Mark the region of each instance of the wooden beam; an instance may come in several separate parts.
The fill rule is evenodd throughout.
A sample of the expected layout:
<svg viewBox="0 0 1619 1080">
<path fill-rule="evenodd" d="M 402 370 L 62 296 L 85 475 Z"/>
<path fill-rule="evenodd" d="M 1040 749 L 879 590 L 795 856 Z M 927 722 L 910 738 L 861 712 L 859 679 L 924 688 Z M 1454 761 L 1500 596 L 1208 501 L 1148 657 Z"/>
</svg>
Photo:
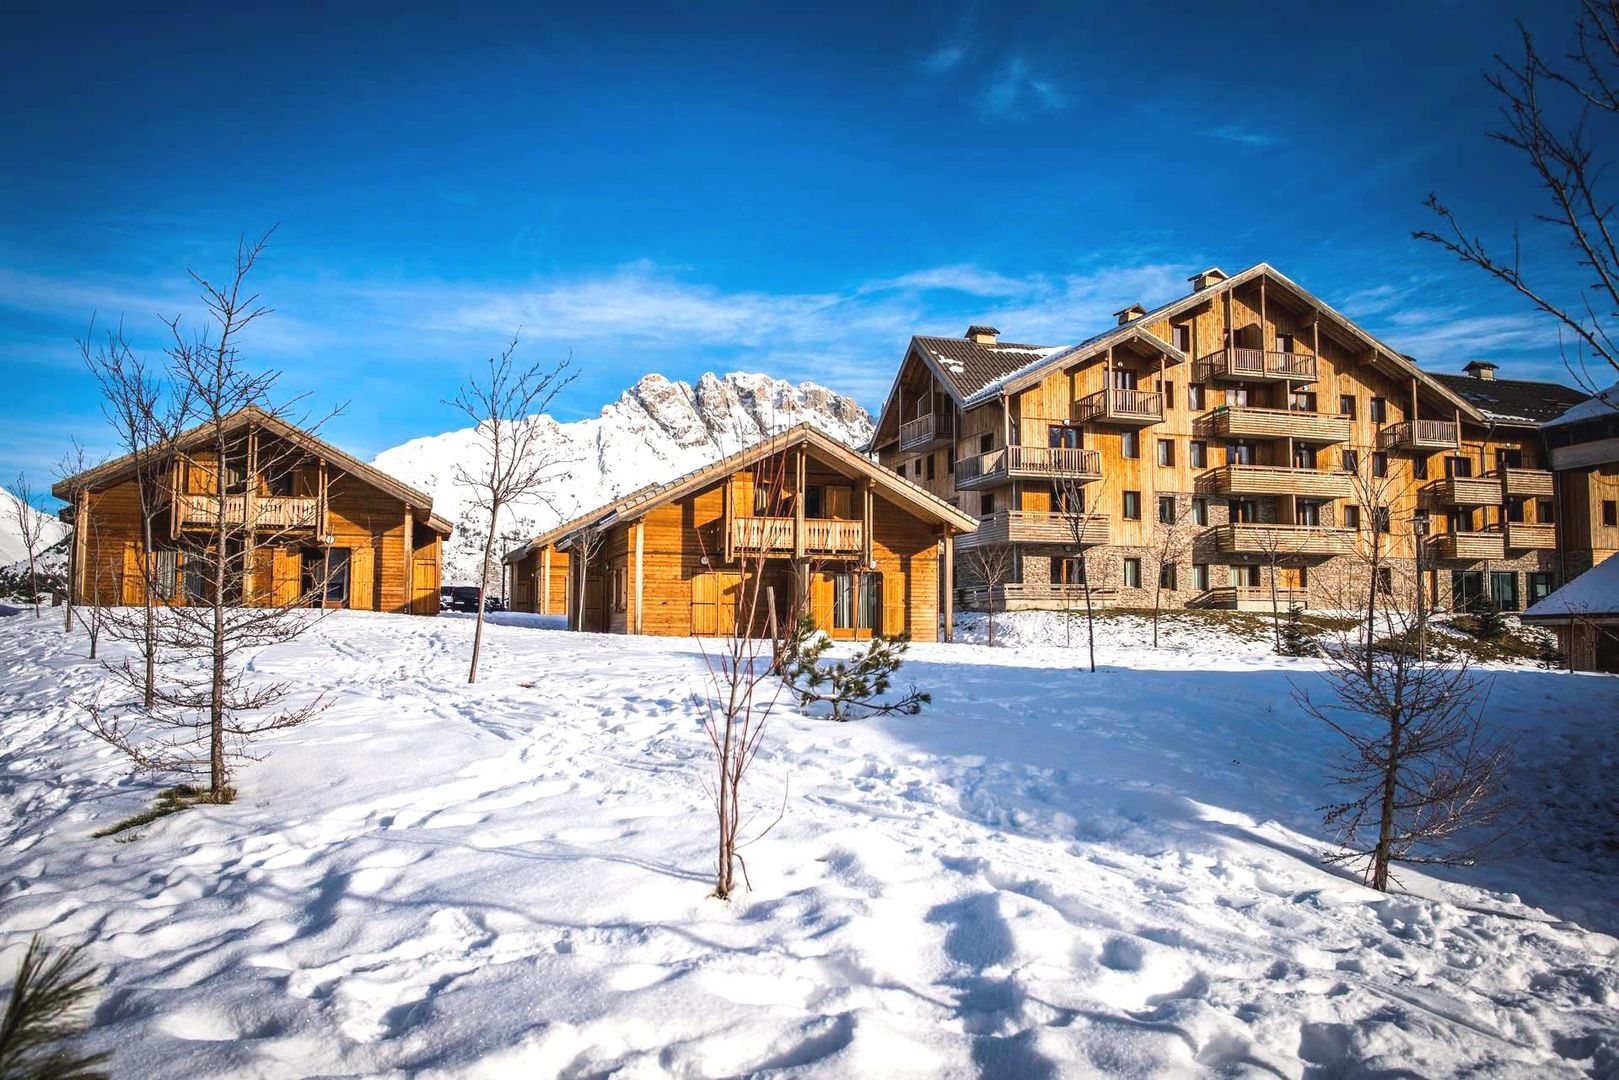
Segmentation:
<svg viewBox="0 0 1619 1080">
<path fill-rule="evenodd" d="M 74 533 L 72 553 L 73 563 L 73 580 L 70 591 L 74 594 L 69 599 L 70 603 L 84 604 L 86 568 L 86 541 L 89 512 L 89 491 L 82 490 L 78 493 L 74 524 Z M 141 555 L 142 560 L 150 560 L 151 554 L 142 550 Z M 122 597 L 118 597 L 116 602 L 123 603 Z M 99 596 L 95 602 L 101 602 Z"/>
<path fill-rule="evenodd" d="M 634 633 L 641 635 L 644 631 L 644 537 L 645 523 L 642 519 L 635 522 L 632 527 L 634 532 L 634 557 L 635 561 L 634 580 Z"/>
<path fill-rule="evenodd" d="M 795 559 L 803 559 L 805 552 L 804 544 L 805 500 L 805 452 L 800 446 L 795 454 L 794 526 L 793 531 L 793 551 Z"/>
<path fill-rule="evenodd" d="M 863 504 L 862 508 L 863 536 L 862 565 L 869 568 L 873 561 L 873 520 L 874 498 L 872 484 L 870 478 L 866 477 L 863 483 Z"/>
<path fill-rule="evenodd" d="M 549 615 L 549 595 L 551 587 L 552 565 L 552 546 L 547 544 L 542 551 L 541 582 L 541 591 L 538 608 L 541 614 Z"/>
<path fill-rule="evenodd" d="M 953 639 L 953 534 L 947 530 L 943 539 L 942 561 L 940 570 L 942 586 L 943 624 L 943 640 L 950 643 Z"/>
<path fill-rule="evenodd" d="M 404 603 L 403 614 L 413 614 L 413 519 L 411 506 L 406 504 L 404 510 L 403 553 L 403 568 L 404 584 L 403 589 Z M 481 591 L 483 583 L 479 581 L 478 585 Z"/>
</svg>

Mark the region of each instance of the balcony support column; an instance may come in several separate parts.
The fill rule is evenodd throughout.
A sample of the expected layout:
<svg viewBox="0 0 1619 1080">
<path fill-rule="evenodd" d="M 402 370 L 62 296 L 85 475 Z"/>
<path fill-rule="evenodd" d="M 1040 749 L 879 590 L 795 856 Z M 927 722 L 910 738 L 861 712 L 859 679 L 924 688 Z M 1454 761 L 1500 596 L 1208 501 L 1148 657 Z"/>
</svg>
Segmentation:
<svg viewBox="0 0 1619 1080">
<path fill-rule="evenodd" d="M 805 510 L 805 453 L 800 447 L 795 453 L 794 515 L 793 522 L 793 558 L 802 559 L 805 553 L 804 534 Z"/>
<path fill-rule="evenodd" d="M 407 503 L 404 508 L 403 527 L 403 601 L 401 612 L 407 614 L 413 614 L 413 590 L 414 586 L 413 559 L 413 519 L 411 506 Z M 483 583 L 479 582 L 480 590 Z"/>
<path fill-rule="evenodd" d="M 950 643 L 953 639 L 953 582 L 954 540 L 953 533 L 946 530 L 943 539 L 941 574 L 942 590 L 943 640 Z"/>
</svg>

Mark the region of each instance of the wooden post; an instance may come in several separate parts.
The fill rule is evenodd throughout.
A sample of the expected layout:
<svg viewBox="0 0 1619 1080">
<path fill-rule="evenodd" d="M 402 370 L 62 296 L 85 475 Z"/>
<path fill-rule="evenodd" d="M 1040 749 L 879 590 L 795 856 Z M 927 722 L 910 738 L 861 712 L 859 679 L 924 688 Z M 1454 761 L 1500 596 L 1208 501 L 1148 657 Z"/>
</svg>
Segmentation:
<svg viewBox="0 0 1619 1080">
<path fill-rule="evenodd" d="M 538 610 L 542 614 L 549 614 L 549 594 L 551 586 L 552 562 L 552 545 L 547 544 L 542 552 L 541 581 L 541 593 Z"/>
<path fill-rule="evenodd" d="M 413 525 L 412 508 L 406 503 L 404 511 L 404 525 L 402 554 L 404 582 L 403 589 L 404 602 L 403 613 L 413 614 L 414 583 L 413 562 Z M 483 583 L 479 581 L 480 595 Z"/>
<path fill-rule="evenodd" d="M 317 507 L 317 527 L 320 534 L 324 535 L 329 532 L 328 511 L 328 477 L 327 464 L 325 458 L 319 458 L 319 477 Z"/>
<path fill-rule="evenodd" d="M 874 497 L 871 479 L 866 477 L 863 487 L 863 504 L 862 511 L 863 531 L 862 564 L 867 567 L 871 567 L 873 560 L 873 521 Z"/>
<path fill-rule="evenodd" d="M 1416 433 L 1416 423 L 1419 417 L 1418 381 L 1414 375 L 1411 380 L 1411 406 L 1410 413 L 1407 419 L 1411 422 L 1411 432 L 1414 439 Z"/>
<path fill-rule="evenodd" d="M 721 544 L 724 562 L 728 564 L 735 559 L 734 541 L 735 497 L 734 483 L 735 477 L 734 473 L 726 478 L 722 490 L 722 533 Z"/>
<path fill-rule="evenodd" d="M 633 633 L 644 634 L 644 533 L 645 523 L 642 519 L 635 522 L 632 527 L 634 532 L 634 557 L 635 561 L 634 582 L 634 612 Z"/>
<path fill-rule="evenodd" d="M 1265 278 L 1262 273 L 1259 278 L 1260 290 L 1260 326 L 1261 330 L 1260 343 L 1261 352 L 1265 353 L 1267 337 L 1269 329 L 1267 322 L 1266 307 L 1266 283 Z"/>
<path fill-rule="evenodd" d="M 796 452 L 795 457 L 794 523 L 793 528 L 793 555 L 795 559 L 803 559 L 805 552 L 804 542 L 805 502 L 805 453 L 801 446 Z"/>
<path fill-rule="evenodd" d="M 73 565 L 69 604 L 84 604 L 86 568 L 86 542 L 89 508 L 89 492 L 81 489 L 76 500 L 78 504 L 75 514 L 72 554 Z M 152 558 L 149 553 L 143 552 L 141 556 L 145 559 Z M 93 602 L 99 603 L 101 598 L 97 597 Z M 122 603 L 122 597 L 118 597 L 118 602 Z"/>
<path fill-rule="evenodd" d="M 947 530 L 944 535 L 941 568 L 943 619 L 943 637 L 946 642 L 953 642 L 953 534 Z"/>
</svg>

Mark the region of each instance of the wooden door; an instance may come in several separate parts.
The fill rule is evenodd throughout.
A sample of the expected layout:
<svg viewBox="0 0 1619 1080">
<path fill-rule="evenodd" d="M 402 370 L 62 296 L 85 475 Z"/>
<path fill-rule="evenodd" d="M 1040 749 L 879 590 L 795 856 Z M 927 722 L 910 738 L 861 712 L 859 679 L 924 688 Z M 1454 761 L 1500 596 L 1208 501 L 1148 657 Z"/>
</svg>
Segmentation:
<svg viewBox="0 0 1619 1080">
<path fill-rule="evenodd" d="M 432 615 L 437 614 L 439 599 L 439 568 L 436 560 L 416 559 L 412 561 L 410 613 L 421 615 Z"/>
<path fill-rule="evenodd" d="M 369 543 L 352 549 L 350 558 L 349 571 L 350 580 L 349 591 L 349 607 L 356 610 L 375 610 L 375 557 L 373 547 Z"/>
<path fill-rule="evenodd" d="M 910 627 L 907 592 L 910 574 L 909 557 L 902 560 L 901 573 L 883 573 L 883 628 L 886 633 L 894 634 L 908 631 Z"/>
<path fill-rule="evenodd" d="M 121 585 L 121 604 L 128 606 L 138 606 L 144 602 L 144 579 L 141 571 L 137 544 L 130 542 L 124 545 Z M 99 584 L 96 580 L 98 563 L 81 569 L 82 579 L 88 583 L 88 591 L 98 602 L 101 598 Z"/>
<path fill-rule="evenodd" d="M 710 571 L 693 575 L 692 582 L 691 620 L 693 634 L 697 636 L 728 636 L 734 632 L 738 605 L 742 590 L 740 571 Z"/>
<path fill-rule="evenodd" d="M 302 573 L 302 561 L 300 552 L 294 548 L 279 546 L 272 549 L 272 603 L 279 608 L 296 604 L 301 591 Z"/>
</svg>

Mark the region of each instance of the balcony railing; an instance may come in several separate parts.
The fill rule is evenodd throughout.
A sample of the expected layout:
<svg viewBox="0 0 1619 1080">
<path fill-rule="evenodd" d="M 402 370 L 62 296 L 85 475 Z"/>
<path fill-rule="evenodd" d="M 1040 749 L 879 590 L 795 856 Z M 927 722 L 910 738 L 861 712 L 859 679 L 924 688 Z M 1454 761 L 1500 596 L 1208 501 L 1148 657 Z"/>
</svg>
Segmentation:
<svg viewBox="0 0 1619 1080">
<path fill-rule="evenodd" d="M 1073 546 L 1075 539 L 1075 521 L 1067 515 L 1056 512 L 1018 511 L 999 511 L 982 520 L 978 530 L 960 537 L 955 542 L 957 550 L 979 546 L 1012 543 L 1035 543 Z M 1110 542 L 1110 520 L 1105 514 L 1098 513 L 1087 520 L 1078 521 L 1080 543 L 1085 546 L 1106 544 Z"/>
<path fill-rule="evenodd" d="M 1493 477 L 1447 477 L 1432 482 L 1424 489 L 1430 501 L 1436 505 L 1447 506 L 1457 505 L 1466 506 L 1497 505 L 1503 501 L 1503 490 L 1501 480 Z"/>
<path fill-rule="evenodd" d="M 177 525 L 182 528 L 215 527 L 222 507 L 227 525 L 260 529 L 317 530 L 321 523 L 320 499 L 316 497 L 284 496 L 254 496 L 250 502 L 245 494 L 220 496 L 211 494 L 181 493 L 176 498 L 175 512 Z"/>
<path fill-rule="evenodd" d="M 1273 593 L 1270 586 L 1226 586 L 1210 589 L 1195 602 L 1196 606 L 1250 611 L 1271 609 L 1273 601 L 1278 611 L 1286 612 L 1294 605 L 1307 606 L 1308 592 L 1306 588 L 1277 585 Z"/>
<path fill-rule="evenodd" d="M 1505 553 L 1505 537 L 1500 531 L 1487 532 L 1454 532 L 1441 534 L 1435 538 L 1435 546 L 1439 558 L 1453 560 L 1502 559 Z"/>
<path fill-rule="evenodd" d="M 1347 472 L 1280 466 L 1232 464 L 1214 471 L 1214 486 L 1220 494 L 1293 495 L 1317 498 L 1345 498 L 1353 494 L 1353 479 Z"/>
<path fill-rule="evenodd" d="M 1556 525 L 1551 523 L 1539 523 L 1509 522 L 1504 525 L 1507 550 L 1547 550 L 1556 548 Z"/>
<path fill-rule="evenodd" d="M 1289 438 L 1309 442 L 1334 443 L 1348 441 L 1351 431 L 1351 422 L 1348 417 L 1328 415 L 1284 409 L 1233 406 L 1218 408 L 1211 417 L 1215 435 L 1237 438 Z"/>
<path fill-rule="evenodd" d="M 1555 481 L 1554 474 L 1548 470 L 1509 467 L 1504 469 L 1498 469 L 1486 474 L 1488 478 L 1497 478 L 1501 480 L 1505 494 L 1511 496 L 1533 496 L 1548 497 L 1554 494 Z"/>
<path fill-rule="evenodd" d="M 957 603 L 964 609 L 986 609 L 992 600 L 997 610 L 1022 609 L 1082 608 L 1086 601 L 1085 588 L 1082 584 L 1008 583 L 994 586 L 974 585 L 957 588 Z M 1114 587 L 1093 587 L 1090 591 L 1090 600 L 1093 606 L 1107 606 L 1116 599 L 1117 591 Z"/>
<path fill-rule="evenodd" d="M 957 488 L 990 487 L 1017 478 L 1064 479 L 1086 482 L 1101 479 L 1101 457 L 1098 450 L 1061 447 L 1011 446 L 994 450 L 958 461 L 955 474 Z"/>
<path fill-rule="evenodd" d="M 1196 372 L 1199 381 L 1222 379 L 1238 381 L 1257 381 L 1282 380 L 1300 382 L 1314 382 L 1318 377 L 1318 360 L 1312 355 L 1247 348 L 1227 348 L 1205 356 L 1198 361 Z"/>
<path fill-rule="evenodd" d="M 1378 433 L 1379 447 L 1383 449 L 1441 449 L 1454 448 L 1459 445 L 1457 424 L 1453 421 L 1425 420 L 1408 420 L 1383 427 Z"/>
<path fill-rule="evenodd" d="M 1285 555 L 1339 555 L 1353 553 L 1355 530 L 1333 527 L 1252 523 L 1233 523 L 1216 528 L 1216 539 L 1220 551 L 1232 553 L 1273 553 Z"/>
<path fill-rule="evenodd" d="M 944 414 L 927 414 L 905 422 L 900 427 L 899 446 L 902 451 L 925 449 L 936 443 L 951 440 L 951 418 Z"/>
<path fill-rule="evenodd" d="M 1163 394 L 1159 392 L 1120 388 L 1107 388 L 1088 395 L 1074 402 L 1073 419 L 1075 423 L 1101 423 L 1138 426 L 1162 422 L 1164 414 Z"/>
<path fill-rule="evenodd" d="M 736 517 L 731 523 L 733 549 L 740 553 L 791 556 L 794 552 L 795 519 L 791 517 Z M 864 524 L 860 521 L 814 518 L 806 518 L 803 523 L 803 547 L 806 555 L 858 556 L 864 552 Z"/>
</svg>

